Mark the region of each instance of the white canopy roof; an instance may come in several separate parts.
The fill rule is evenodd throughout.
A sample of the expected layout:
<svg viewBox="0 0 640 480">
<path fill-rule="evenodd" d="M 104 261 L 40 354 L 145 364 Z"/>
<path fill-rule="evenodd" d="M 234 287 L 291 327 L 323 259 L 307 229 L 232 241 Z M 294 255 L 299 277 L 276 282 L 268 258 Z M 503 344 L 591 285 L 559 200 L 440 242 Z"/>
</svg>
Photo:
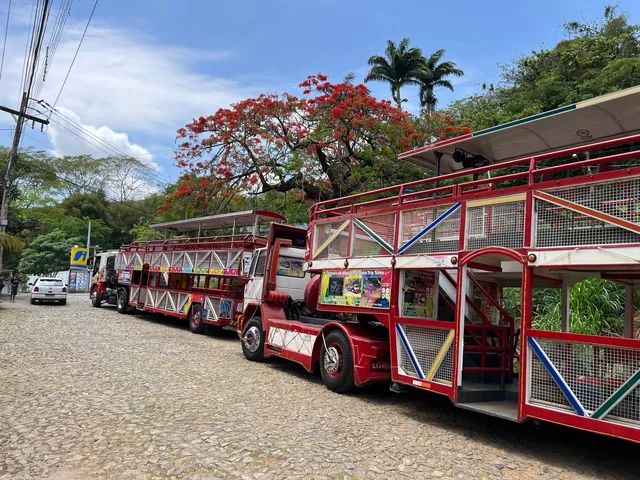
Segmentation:
<svg viewBox="0 0 640 480">
<path fill-rule="evenodd" d="M 632 134 L 640 132 L 640 85 L 634 87 L 555 109 L 547 112 L 503 124 L 451 139 L 439 142 L 400 154 L 399 158 L 426 167 L 435 168 L 437 157 L 441 155 L 440 173 L 443 174 L 462 169 L 462 164 L 455 161 L 452 156 L 456 149 L 460 149 L 471 154 L 481 155 L 492 164 L 544 152 Z"/>
<path fill-rule="evenodd" d="M 234 212 L 208 216 L 199 217 L 170 222 L 161 223 L 150 225 L 151 229 L 167 229 L 181 232 L 188 231 L 203 230 L 251 226 L 272 222 L 282 222 L 286 221 L 285 217 L 277 213 L 265 210 L 250 210 L 248 211 Z"/>
</svg>

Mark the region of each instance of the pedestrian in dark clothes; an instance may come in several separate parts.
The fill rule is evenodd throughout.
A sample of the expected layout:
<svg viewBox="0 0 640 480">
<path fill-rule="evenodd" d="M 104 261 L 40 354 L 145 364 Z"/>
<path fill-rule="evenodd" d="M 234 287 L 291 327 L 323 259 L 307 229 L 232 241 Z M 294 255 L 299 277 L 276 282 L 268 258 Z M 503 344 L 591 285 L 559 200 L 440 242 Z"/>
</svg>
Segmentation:
<svg viewBox="0 0 640 480">
<path fill-rule="evenodd" d="M 9 280 L 10 286 L 10 301 L 11 303 L 15 303 L 15 298 L 18 292 L 18 288 L 20 280 L 17 274 L 18 273 L 14 271 L 11 276 Z"/>
</svg>

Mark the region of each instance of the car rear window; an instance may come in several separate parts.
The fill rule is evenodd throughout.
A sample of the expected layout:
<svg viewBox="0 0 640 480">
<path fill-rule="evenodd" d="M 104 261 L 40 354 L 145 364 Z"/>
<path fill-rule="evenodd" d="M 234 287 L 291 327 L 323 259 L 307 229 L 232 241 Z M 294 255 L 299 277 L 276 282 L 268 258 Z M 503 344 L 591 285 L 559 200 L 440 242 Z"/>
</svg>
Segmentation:
<svg viewBox="0 0 640 480">
<path fill-rule="evenodd" d="M 45 286 L 59 286 L 64 285 L 62 281 L 58 279 L 42 279 L 38 281 L 38 284 Z"/>
</svg>

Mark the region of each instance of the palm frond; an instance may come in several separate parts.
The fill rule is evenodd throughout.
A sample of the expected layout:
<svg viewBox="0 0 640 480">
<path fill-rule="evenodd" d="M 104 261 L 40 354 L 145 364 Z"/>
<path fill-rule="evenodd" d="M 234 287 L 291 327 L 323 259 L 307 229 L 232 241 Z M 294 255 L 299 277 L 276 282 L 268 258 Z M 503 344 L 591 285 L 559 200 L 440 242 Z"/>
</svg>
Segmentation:
<svg viewBox="0 0 640 480">
<path fill-rule="evenodd" d="M 5 250 L 14 252 L 18 252 L 24 248 L 24 242 L 19 238 L 9 234 L 5 233 L 0 233 L 0 246 Z"/>
</svg>

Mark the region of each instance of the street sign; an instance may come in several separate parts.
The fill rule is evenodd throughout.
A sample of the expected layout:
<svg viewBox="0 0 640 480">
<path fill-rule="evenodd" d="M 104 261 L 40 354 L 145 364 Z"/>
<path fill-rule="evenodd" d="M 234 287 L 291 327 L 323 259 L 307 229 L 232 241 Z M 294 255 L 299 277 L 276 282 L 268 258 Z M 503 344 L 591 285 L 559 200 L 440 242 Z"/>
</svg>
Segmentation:
<svg viewBox="0 0 640 480">
<path fill-rule="evenodd" d="M 70 264 L 70 268 L 87 268 L 88 251 L 85 247 L 71 247 Z"/>
</svg>

